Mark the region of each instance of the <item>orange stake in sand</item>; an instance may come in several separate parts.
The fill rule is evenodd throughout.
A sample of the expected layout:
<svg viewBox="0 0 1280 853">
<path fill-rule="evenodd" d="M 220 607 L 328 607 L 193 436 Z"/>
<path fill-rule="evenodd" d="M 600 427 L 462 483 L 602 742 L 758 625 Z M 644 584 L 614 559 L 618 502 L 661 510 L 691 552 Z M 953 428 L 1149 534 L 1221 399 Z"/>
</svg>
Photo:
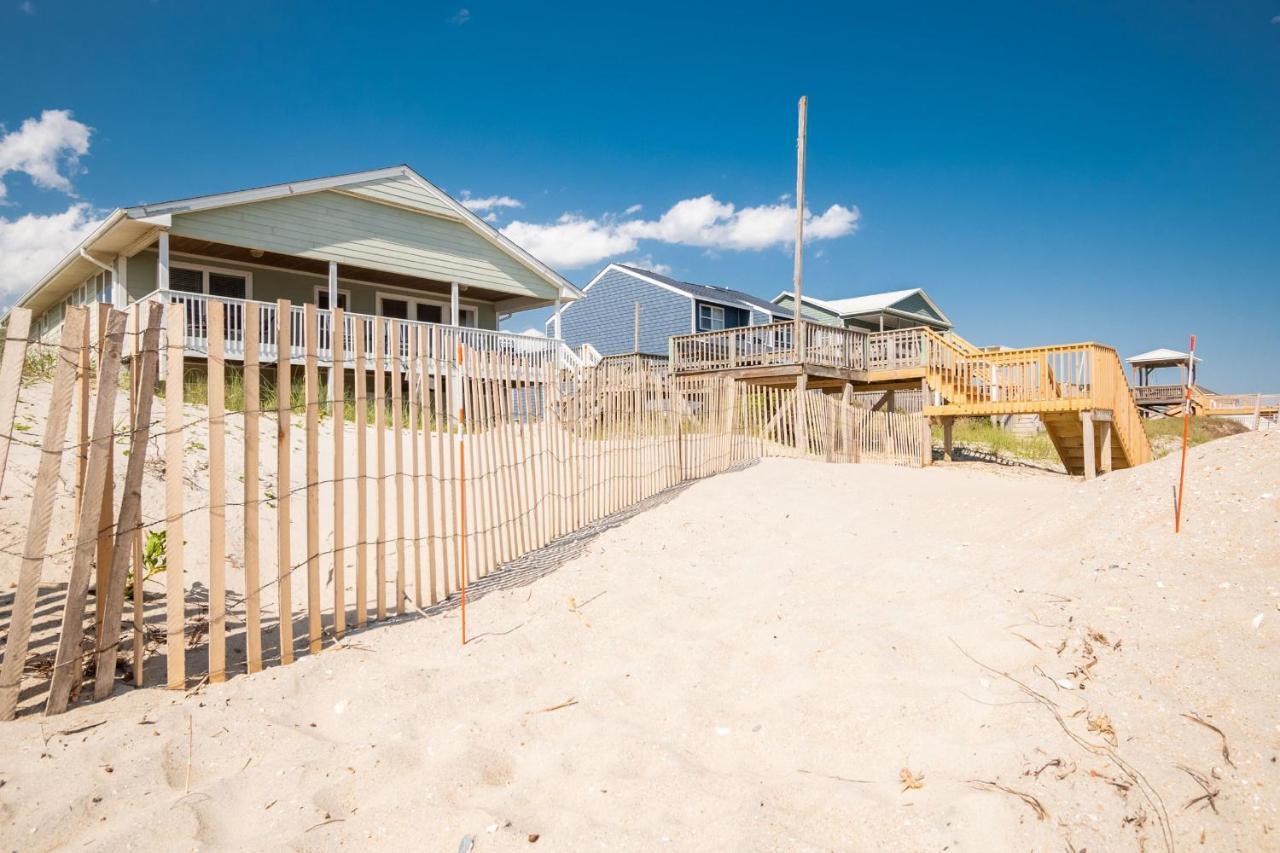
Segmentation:
<svg viewBox="0 0 1280 853">
<path fill-rule="evenodd" d="M 460 582 L 461 644 L 465 645 L 467 640 L 466 629 L 466 586 L 467 582 L 466 541 L 465 458 L 465 431 L 463 427 L 465 418 L 464 399 L 462 392 L 461 381 L 463 366 L 463 348 L 460 342 L 457 346 L 458 383 L 457 394 L 457 417 L 459 433 L 459 472 L 458 483 L 460 514 Z"/>
<path fill-rule="evenodd" d="M 1192 334 L 1190 340 L 1190 349 L 1188 363 L 1184 405 L 1184 426 L 1182 443 L 1180 471 L 1177 498 L 1175 504 L 1175 533 L 1179 533 L 1184 494 L 1185 473 L 1189 436 L 1189 425 L 1191 413 L 1191 407 L 1192 389 L 1194 385 L 1195 354 L 1196 336 Z"/>
</svg>

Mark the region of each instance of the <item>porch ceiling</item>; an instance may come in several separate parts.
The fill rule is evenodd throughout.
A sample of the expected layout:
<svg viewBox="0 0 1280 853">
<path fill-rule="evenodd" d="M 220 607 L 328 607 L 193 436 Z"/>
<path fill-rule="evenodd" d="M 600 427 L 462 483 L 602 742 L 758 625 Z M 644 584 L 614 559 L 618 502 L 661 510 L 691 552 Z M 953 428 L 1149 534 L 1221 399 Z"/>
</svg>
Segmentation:
<svg viewBox="0 0 1280 853">
<path fill-rule="evenodd" d="M 170 250 L 174 253 L 200 256 L 241 263 L 290 270 L 324 276 L 328 275 L 328 263 L 324 261 L 268 251 L 253 254 L 249 248 L 176 235 L 170 236 Z M 349 281 L 403 288 L 447 297 L 450 292 L 450 283 L 339 263 L 339 277 Z M 496 302 L 503 302 L 513 299 L 510 293 L 471 286 L 462 286 L 462 290 L 468 298 Z"/>
</svg>

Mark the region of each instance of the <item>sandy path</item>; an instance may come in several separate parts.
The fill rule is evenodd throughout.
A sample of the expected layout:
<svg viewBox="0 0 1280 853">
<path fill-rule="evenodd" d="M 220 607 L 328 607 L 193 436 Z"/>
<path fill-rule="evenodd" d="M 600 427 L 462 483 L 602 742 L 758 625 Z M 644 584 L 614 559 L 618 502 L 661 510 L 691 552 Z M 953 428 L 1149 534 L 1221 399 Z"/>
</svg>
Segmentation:
<svg viewBox="0 0 1280 853">
<path fill-rule="evenodd" d="M 1160 813 L 1114 764 L 1069 740 L 1047 709 L 965 658 L 956 646 L 1024 681 L 1056 703 L 1072 732 L 1101 745 L 1086 720 L 1108 714 L 1119 753 L 1160 795 L 1178 846 L 1254 850 L 1280 846 L 1280 654 L 1280 434 L 1249 434 L 1196 449 L 1186 533 L 1175 541 L 1167 516 L 1175 459 L 1089 483 L 970 464 L 919 470 L 776 460 L 700 483 L 592 541 L 583 555 L 533 583 L 484 596 L 467 613 L 477 640 L 459 649 L 457 612 L 385 626 L 351 637 L 351 645 L 183 698 L 156 690 L 133 692 L 48 722 L 34 717 L 0 727 L 0 840 L 10 847 L 301 848 L 365 847 L 373 840 L 393 849 L 454 850 L 467 833 L 484 850 L 687 849 L 763 850 L 896 849 L 1163 849 Z M 1015 795 L 976 789 L 968 780 L 994 781 L 1037 798 L 1049 815 L 1043 821 Z M 1203 792 L 1179 764 L 1204 774 L 1215 791 L 1217 812 L 1184 803 Z M 1235 767 L 1224 761 L 1218 736 L 1180 715 L 1193 711 L 1224 729 Z M 923 775 L 924 787 L 902 792 L 901 769 Z"/>
</svg>

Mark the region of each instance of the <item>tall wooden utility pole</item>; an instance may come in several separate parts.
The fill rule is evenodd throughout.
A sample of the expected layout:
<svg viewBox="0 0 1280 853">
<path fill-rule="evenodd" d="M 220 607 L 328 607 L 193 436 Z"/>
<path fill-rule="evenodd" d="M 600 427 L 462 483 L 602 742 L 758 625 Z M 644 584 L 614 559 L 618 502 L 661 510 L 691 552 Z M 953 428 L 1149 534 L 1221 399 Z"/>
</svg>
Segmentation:
<svg viewBox="0 0 1280 853">
<path fill-rule="evenodd" d="M 798 100 L 799 119 L 797 151 L 796 202 L 796 225 L 794 255 L 794 336 L 797 361 L 803 366 L 805 352 L 804 330 L 802 321 L 803 233 L 807 120 L 807 96 L 803 96 Z"/>
</svg>

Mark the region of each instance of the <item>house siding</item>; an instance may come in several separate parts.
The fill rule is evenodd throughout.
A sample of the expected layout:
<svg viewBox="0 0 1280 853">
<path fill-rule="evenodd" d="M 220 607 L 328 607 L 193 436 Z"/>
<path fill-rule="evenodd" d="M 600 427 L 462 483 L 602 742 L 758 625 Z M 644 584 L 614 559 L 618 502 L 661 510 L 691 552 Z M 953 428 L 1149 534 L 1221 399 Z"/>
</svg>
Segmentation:
<svg viewBox="0 0 1280 853">
<path fill-rule="evenodd" d="M 380 270 L 497 290 L 514 295 L 553 299 L 557 289 L 459 221 L 428 215 L 334 191 L 327 191 L 174 215 L 171 230 L 173 234 Z"/>
<path fill-rule="evenodd" d="M 835 326 L 840 326 L 844 325 L 839 316 L 806 302 L 803 306 L 802 315 L 804 319 Z M 781 297 L 775 302 L 781 307 L 793 311 L 794 303 L 794 298 L 790 295 Z"/>
<path fill-rule="evenodd" d="M 459 218 L 454 209 L 435 193 L 410 178 L 403 176 L 396 176 L 344 187 L 341 192 L 363 197 L 378 202 L 412 208 L 433 215 L 455 220 Z"/>
<path fill-rule="evenodd" d="M 691 333 L 693 321 L 693 301 L 687 297 L 645 281 L 620 270 L 609 270 L 590 287 L 583 298 L 561 309 L 561 334 L 566 343 L 575 349 L 589 342 L 603 355 L 618 355 L 633 352 L 634 306 L 638 301 L 641 306 L 640 352 L 666 356 L 668 352 L 668 340 L 671 336 Z M 547 334 L 553 334 L 554 319 L 547 321 Z"/>
<path fill-rule="evenodd" d="M 929 317 L 939 323 L 944 322 L 920 294 L 913 294 L 894 304 L 893 307 L 897 310 Z"/>
</svg>

